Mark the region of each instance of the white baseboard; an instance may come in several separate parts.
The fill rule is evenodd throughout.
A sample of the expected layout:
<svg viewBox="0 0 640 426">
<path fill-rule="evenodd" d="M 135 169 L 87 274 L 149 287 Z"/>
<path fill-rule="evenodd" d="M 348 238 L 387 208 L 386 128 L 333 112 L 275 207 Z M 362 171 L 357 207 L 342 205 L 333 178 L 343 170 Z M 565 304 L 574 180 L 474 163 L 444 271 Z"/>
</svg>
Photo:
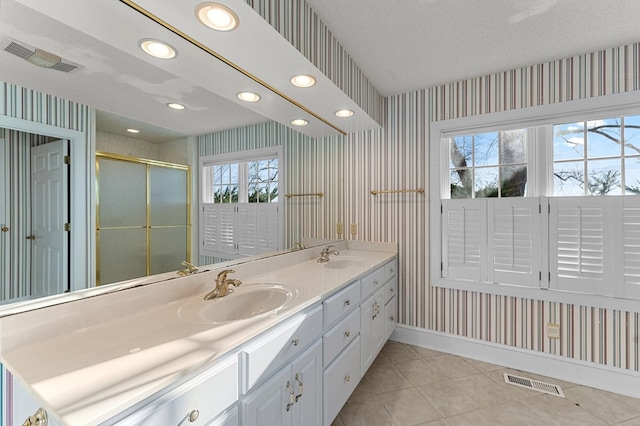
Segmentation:
<svg viewBox="0 0 640 426">
<path fill-rule="evenodd" d="M 497 344 L 479 340 L 398 324 L 391 337 L 392 340 L 473 359 L 563 380 L 636 398 L 640 398 L 640 373 L 633 371 L 534 351 Z"/>
</svg>

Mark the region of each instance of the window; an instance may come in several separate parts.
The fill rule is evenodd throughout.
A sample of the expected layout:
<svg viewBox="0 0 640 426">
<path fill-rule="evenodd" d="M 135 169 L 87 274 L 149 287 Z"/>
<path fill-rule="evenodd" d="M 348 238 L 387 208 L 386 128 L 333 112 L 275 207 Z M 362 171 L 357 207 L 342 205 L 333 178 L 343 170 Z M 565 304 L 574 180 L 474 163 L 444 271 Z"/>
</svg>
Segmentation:
<svg viewBox="0 0 640 426">
<path fill-rule="evenodd" d="M 451 198 L 524 197 L 527 180 L 527 147 L 526 130 L 517 130 L 483 133 L 461 136 L 455 136 L 449 139 L 450 168 L 450 192 Z"/>
<path fill-rule="evenodd" d="M 547 113 L 539 118 L 526 116 L 528 111 L 512 111 L 500 114 L 509 118 L 492 126 L 482 123 L 484 116 L 432 123 L 432 140 L 441 140 L 441 144 L 431 145 L 431 166 L 441 171 L 431 182 L 431 247 L 441 247 L 431 251 L 431 277 L 436 286 L 478 291 L 480 284 L 485 292 L 575 303 L 577 295 L 585 300 L 598 300 L 601 305 L 624 299 L 640 300 L 640 198 L 640 160 L 640 114 L 615 114 L 615 108 L 608 108 L 604 114 L 594 113 L 592 107 L 585 113 L 567 112 L 564 105 L 547 107 L 562 113 Z M 540 289 L 559 291 L 540 293 Z M 635 111 L 640 107 L 634 99 Z M 455 126 L 465 130 L 458 133 Z"/>
<path fill-rule="evenodd" d="M 225 258 L 234 258 L 253 255 L 278 250 L 282 245 L 280 206 L 280 199 L 278 195 L 280 190 L 278 157 L 280 153 L 266 149 L 216 156 L 201 158 L 202 199 L 201 220 L 201 255 Z"/>
<path fill-rule="evenodd" d="M 578 196 L 589 195 L 615 195 L 640 194 L 640 115 L 604 119 L 563 124 L 553 126 L 553 173 L 554 195 Z"/>
</svg>

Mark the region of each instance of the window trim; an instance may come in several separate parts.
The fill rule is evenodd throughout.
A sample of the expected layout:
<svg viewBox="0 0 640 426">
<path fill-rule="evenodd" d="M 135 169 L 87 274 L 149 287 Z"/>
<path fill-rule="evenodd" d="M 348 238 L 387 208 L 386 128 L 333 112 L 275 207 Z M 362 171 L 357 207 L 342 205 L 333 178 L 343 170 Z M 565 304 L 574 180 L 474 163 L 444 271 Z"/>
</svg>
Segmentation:
<svg viewBox="0 0 640 426">
<path fill-rule="evenodd" d="M 491 283 L 469 282 L 440 278 L 443 258 L 442 248 L 441 203 L 442 195 L 448 193 L 448 180 L 441 178 L 449 171 L 448 166 L 447 138 L 458 135 L 524 128 L 536 128 L 537 136 L 543 139 L 551 138 L 551 130 L 544 136 L 545 126 L 565 122 L 593 120 L 618 115 L 634 115 L 640 113 L 640 95 L 636 91 L 540 106 L 440 121 L 430 122 L 430 131 L 429 164 L 430 170 L 428 186 L 430 190 L 429 227 L 430 232 L 429 279 L 433 286 L 437 287 L 546 301 L 622 310 L 636 311 L 640 310 L 640 300 L 636 300 L 555 290 L 544 288 L 530 288 Z M 526 194 L 537 196 L 552 184 L 547 177 L 548 170 L 538 170 L 540 164 L 530 166 L 545 175 L 533 180 L 536 189 Z M 537 160 L 548 159 L 552 156 L 552 152 L 540 143 L 536 148 Z"/>
</svg>

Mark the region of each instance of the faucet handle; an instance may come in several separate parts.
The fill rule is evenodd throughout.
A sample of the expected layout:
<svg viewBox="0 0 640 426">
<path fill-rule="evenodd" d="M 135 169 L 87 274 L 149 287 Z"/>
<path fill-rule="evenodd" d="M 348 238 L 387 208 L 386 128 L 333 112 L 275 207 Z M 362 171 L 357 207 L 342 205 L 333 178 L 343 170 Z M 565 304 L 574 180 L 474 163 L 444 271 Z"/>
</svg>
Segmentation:
<svg viewBox="0 0 640 426">
<path fill-rule="evenodd" d="M 198 271 L 198 268 L 194 265 L 191 263 L 186 261 L 182 261 L 181 264 L 182 265 L 188 268 L 189 273 L 194 273 L 194 272 Z"/>
<path fill-rule="evenodd" d="M 216 282 L 223 282 L 225 279 L 226 281 L 227 274 L 231 273 L 235 273 L 235 270 L 231 269 L 226 269 L 218 273 L 216 280 Z"/>
</svg>

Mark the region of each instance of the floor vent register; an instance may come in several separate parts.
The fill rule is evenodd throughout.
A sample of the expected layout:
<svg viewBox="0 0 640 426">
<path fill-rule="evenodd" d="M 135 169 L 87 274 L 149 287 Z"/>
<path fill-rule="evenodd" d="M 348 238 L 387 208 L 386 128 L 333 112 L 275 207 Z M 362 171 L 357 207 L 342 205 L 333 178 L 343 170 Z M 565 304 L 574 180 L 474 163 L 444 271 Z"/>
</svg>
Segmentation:
<svg viewBox="0 0 640 426">
<path fill-rule="evenodd" d="M 559 386 L 531 379 L 524 377 L 518 376 L 508 373 L 504 373 L 504 378 L 506 383 L 526 388 L 532 389 L 537 391 L 564 398 L 565 396 L 563 392 Z"/>
</svg>

